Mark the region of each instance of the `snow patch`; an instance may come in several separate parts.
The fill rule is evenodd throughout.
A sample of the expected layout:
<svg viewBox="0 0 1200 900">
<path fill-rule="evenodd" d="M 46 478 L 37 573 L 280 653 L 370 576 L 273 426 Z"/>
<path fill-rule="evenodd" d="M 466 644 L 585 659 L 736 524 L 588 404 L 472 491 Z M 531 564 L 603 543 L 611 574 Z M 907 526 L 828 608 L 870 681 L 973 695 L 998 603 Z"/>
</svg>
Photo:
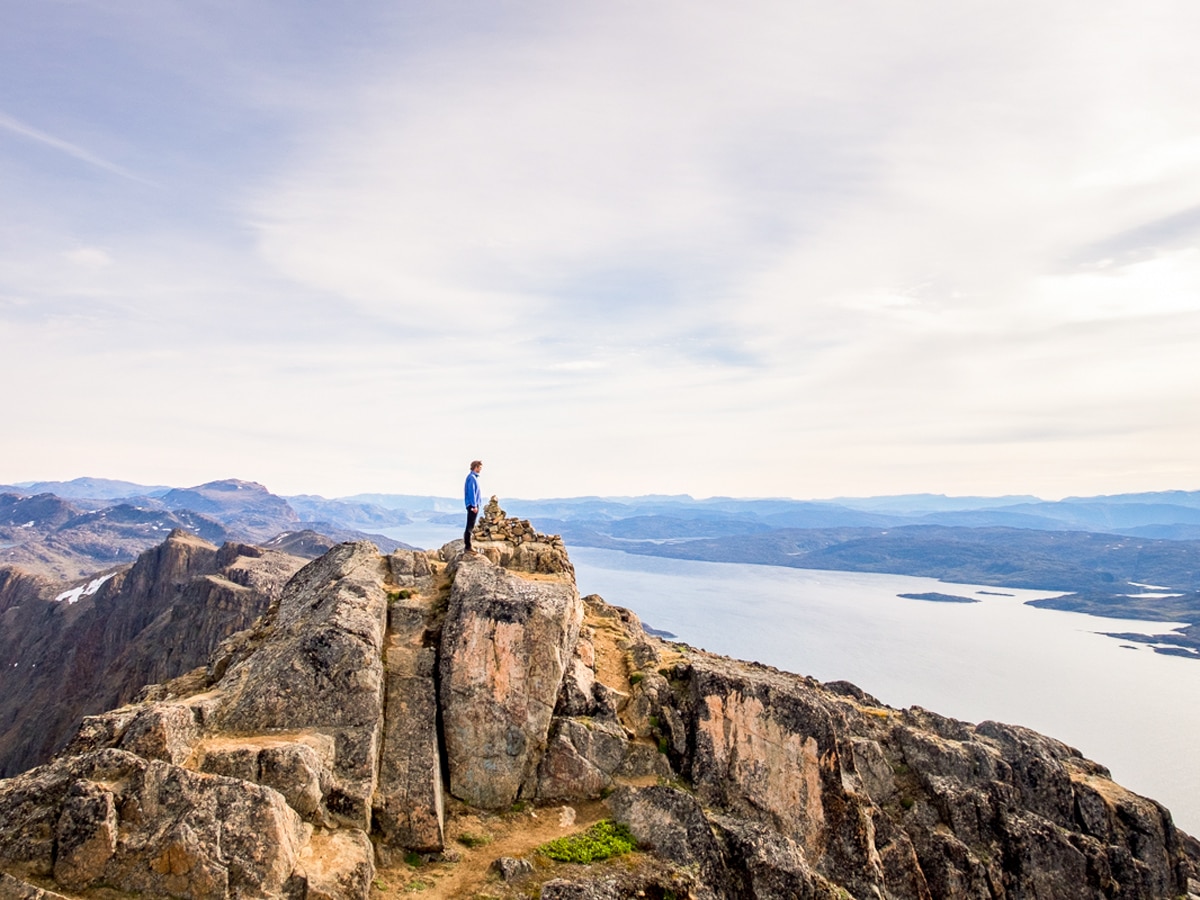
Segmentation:
<svg viewBox="0 0 1200 900">
<path fill-rule="evenodd" d="M 68 605 L 73 604 L 79 600 L 84 596 L 89 596 L 94 595 L 105 582 L 114 577 L 115 573 L 111 573 L 92 580 L 87 584 L 65 591 L 54 598 L 56 602 L 66 601 Z"/>
</svg>

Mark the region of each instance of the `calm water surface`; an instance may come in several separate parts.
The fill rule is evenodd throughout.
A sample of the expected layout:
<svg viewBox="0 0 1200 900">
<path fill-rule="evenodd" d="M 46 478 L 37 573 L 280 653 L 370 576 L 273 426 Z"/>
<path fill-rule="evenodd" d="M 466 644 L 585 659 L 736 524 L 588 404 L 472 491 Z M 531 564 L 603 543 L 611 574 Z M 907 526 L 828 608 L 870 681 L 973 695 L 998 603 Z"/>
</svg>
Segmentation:
<svg viewBox="0 0 1200 900">
<path fill-rule="evenodd" d="M 1027 726 L 1064 741 L 1110 769 L 1118 783 L 1166 804 L 1182 829 L 1200 835 L 1200 661 L 1166 656 L 1101 635 L 1101 631 L 1161 633 L 1170 625 L 1094 617 L 1025 606 L 1024 601 L 1058 593 L 968 585 L 950 585 L 928 578 L 663 559 L 589 548 L 569 548 L 581 594 L 593 593 L 636 612 L 647 626 L 671 632 L 693 646 L 742 659 L 755 660 L 824 681 L 848 680 L 895 708 L 916 705 L 971 722 L 993 719 Z M 461 535 L 461 528 L 416 524 L 387 533 L 416 546 L 436 546 Z M 952 604 L 899 598 L 896 594 L 928 592 L 975 597 L 980 603 Z M 1003 591 L 1013 597 L 978 593 Z"/>
</svg>

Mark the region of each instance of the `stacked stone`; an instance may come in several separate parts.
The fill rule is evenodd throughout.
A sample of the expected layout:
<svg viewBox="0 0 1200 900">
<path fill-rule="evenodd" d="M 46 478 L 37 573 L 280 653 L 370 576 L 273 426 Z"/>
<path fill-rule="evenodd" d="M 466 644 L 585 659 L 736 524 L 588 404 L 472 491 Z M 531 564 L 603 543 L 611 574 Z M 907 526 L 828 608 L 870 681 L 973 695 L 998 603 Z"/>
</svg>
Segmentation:
<svg viewBox="0 0 1200 900">
<path fill-rule="evenodd" d="M 569 561 L 561 536 L 540 534 L 528 520 L 512 518 L 500 507 L 497 497 L 493 495 L 486 505 L 473 533 L 473 546 L 494 563 L 508 569 L 546 574 L 573 574 L 573 567 Z"/>
<path fill-rule="evenodd" d="M 557 535 L 550 536 L 538 533 L 529 520 L 508 517 L 506 513 L 500 506 L 497 498 L 494 494 L 486 505 L 472 536 L 482 540 L 505 541 L 515 544 L 533 542 L 551 543 L 559 547 L 563 547 L 561 537 Z"/>
</svg>

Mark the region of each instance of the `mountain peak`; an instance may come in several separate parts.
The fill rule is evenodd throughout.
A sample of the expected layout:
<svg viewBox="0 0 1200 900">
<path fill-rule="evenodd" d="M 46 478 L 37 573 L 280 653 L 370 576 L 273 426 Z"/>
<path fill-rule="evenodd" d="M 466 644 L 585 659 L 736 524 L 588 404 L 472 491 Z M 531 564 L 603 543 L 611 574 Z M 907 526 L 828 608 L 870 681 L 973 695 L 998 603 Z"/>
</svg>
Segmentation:
<svg viewBox="0 0 1200 900">
<path fill-rule="evenodd" d="M 490 859 L 482 846 L 450 851 L 448 837 L 489 822 L 515 847 L 545 819 L 513 811 L 513 802 L 580 809 L 588 822 L 605 813 L 629 829 L 646 854 L 602 874 L 550 866 L 527 872 L 521 895 L 540 896 L 913 897 L 993 896 L 988 885 L 1002 885 L 1006 896 L 1176 897 L 1187 893 L 1198 845 L 1173 827 L 1167 810 L 1112 783 L 1108 771 L 1061 743 L 1013 725 L 964 723 L 920 709 L 894 710 L 846 683 L 828 684 L 648 636 L 634 613 L 577 593 L 568 563 L 547 574 L 515 551 L 521 537 L 505 516 L 484 553 L 401 551 L 383 556 L 368 542 L 340 544 L 296 573 L 254 626 L 227 639 L 204 667 L 145 691 L 145 701 L 87 719 L 70 745 L 50 763 L 0 783 L 0 871 L 51 880 L 70 892 L 101 886 L 153 896 L 315 895 L 366 900 L 380 866 L 384 882 L 405 877 L 404 854 L 421 853 L 435 867 L 465 896 L 476 895 Z"/>
</svg>

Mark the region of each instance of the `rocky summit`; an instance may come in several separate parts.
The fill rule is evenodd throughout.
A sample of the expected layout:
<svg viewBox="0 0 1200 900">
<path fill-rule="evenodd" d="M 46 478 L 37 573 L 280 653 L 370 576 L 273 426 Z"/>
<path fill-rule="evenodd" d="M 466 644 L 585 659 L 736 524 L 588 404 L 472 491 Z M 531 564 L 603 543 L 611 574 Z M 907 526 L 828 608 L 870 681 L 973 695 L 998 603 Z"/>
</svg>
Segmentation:
<svg viewBox="0 0 1200 900">
<path fill-rule="evenodd" d="M 0 782 L 0 897 L 359 898 L 383 895 L 419 862 L 438 874 L 439 884 L 411 880 L 405 890 L 439 897 L 646 898 L 877 898 L 1175 898 L 1200 895 L 1200 845 L 1174 827 L 1168 810 L 1113 783 L 1107 770 L 1060 742 L 1014 725 L 959 722 L 922 709 L 893 710 L 847 682 L 826 684 L 756 664 L 731 660 L 647 635 L 634 614 L 594 596 L 580 598 L 562 542 L 504 516 L 497 504 L 486 518 L 477 553 L 400 550 L 384 556 L 369 542 L 340 544 L 295 573 L 253 625 L 226 638 L 204 666 L 145 690 L 141 701 L 86 718 L 68 745 L 49 762 Z M 578 809 L 627 827 L 639 849 L 616 861 L 589 866 L 551 862 L 515 833 L 569 827 Z M 503 834 L 493 852 L 467 826 Z"/>
</svg>

